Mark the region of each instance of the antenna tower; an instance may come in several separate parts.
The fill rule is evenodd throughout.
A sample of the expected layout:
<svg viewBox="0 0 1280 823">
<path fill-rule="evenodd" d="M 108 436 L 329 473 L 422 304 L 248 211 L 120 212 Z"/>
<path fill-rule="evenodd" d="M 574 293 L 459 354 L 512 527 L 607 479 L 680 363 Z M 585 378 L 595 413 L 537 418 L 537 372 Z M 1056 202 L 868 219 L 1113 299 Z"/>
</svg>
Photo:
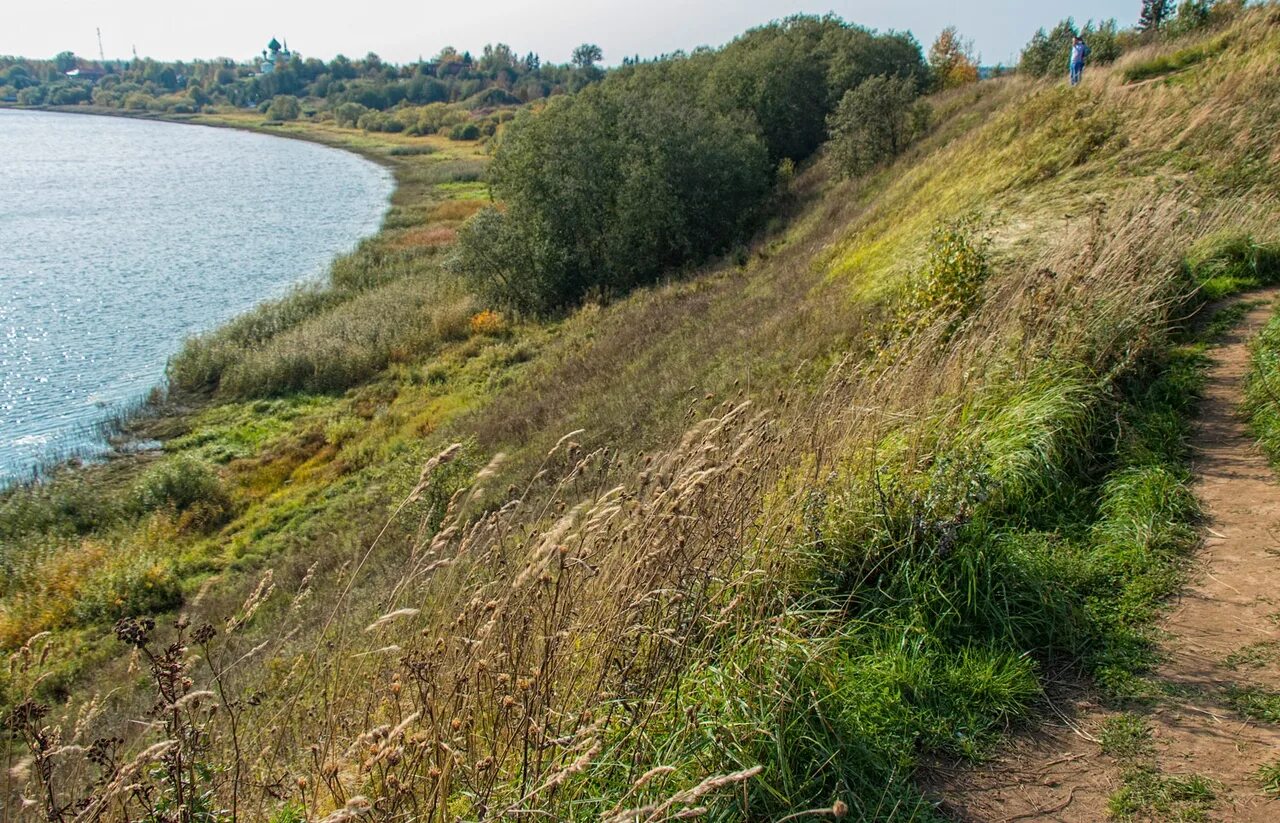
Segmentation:
<svg viewBox="0 0 1280 823">
<path fill-rule="evenodd" d="M 102 42 L 100 26 L 96 29 L 99 48 L 100 62 L 105 65 L 105 55 Z"/>
</svg>

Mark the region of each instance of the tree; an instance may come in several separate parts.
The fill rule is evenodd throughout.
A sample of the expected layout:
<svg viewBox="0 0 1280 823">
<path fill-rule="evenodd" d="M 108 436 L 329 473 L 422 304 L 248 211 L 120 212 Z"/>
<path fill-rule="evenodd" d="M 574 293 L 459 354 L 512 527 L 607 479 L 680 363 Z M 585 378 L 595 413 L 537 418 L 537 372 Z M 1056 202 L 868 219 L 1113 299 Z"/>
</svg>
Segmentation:
<svg viewBox="0 0 1280 823">
<path fill-rule="evenodd" d="M 1177 13 L 1169 27 L 1169 34 L 1177 36 L 1194 31 L 1209 24 L 1213 11 L 1214 3 L 1210 0 L 1182 0 L 1177 9 Z"/>
<path fill-rule="evenodd" d="M 976 82 L 979 76 L 977 61 L 973 54 L 972 41 L 963 39 L 959 34 L 955 26 L 949 26 L 941 32 L 929 51 L 928 61 L 933 71 L 935 86 L 940 89 L 949 89 Z"/>
<path fill-rule="evenodd" d="M 582 69 L 593 68 L 595 64 L 603 59 L 603 54 L 600 46 L 593 44 L 585 43 L 574 49 L 571 60 L 574 66 Z"/>
<path fill-rule="evenodd" d="M 297 98 L 289 95 L 278 95 L 273 98 L 266 111 L 266 115 L 269 119 L 282 121 L 295 120 L 301 115 L 301 109 Z"/>
<path fill-rule="evenodd" d="M 513 68 L 517 61 L 512 49 L 506 44 L 499 43 L 495 45 L 485 45 L 478 66 L 480 70 L 484 72 L 495 73 L 501 70 Z"/>
<path fill-rule="evenodd" d="M 633 83 L 603 82 L 574 95 L 557 97 L 542 113 L 523 113 L 508 126 L 489 169 L 490 183 L 506 210 L 484 212 L 464 227 L 458 242 L 457 268 L 486 300 L 523 311 L 547 312 L 572 303 L 591 293 L 620 294 L 671 269 L 723 251 L 742 239 L 758 206 L 771 189 L 771 167 L 763 142 L 741 115 L 721 114 L 701 105 L 678 83 L 659 83 L 657 69 Z"/>
<path fill-rule="evenodd" d="M 900 153 L 923 132 L 927 125 L 929 114 L 927 104 L 917 102 L 917 88 L 912 78 L 881 76 L 870 79 L 846 93 L 828 120 L 830 135 L 830 156 L 842 173 L 849 176 L 863 174 Z"/>
<path fill-rule="evenodd" d="M 186 90 L 188 96 L 192 102 L 192 105 L 198 109 L 210 103 L 212 99 L 198 83 L 189 83 Z"/>
<path fill-rule="evenodd" d="M 1084 39 L 1090 51 L 1089 61 L 1096 64 L 1112 62 L 1120 56 L 1121 50 L 1118 37 L 1118 23 L 1113 19 L 1096 24 L 1091 20 L 1081 29 L 1077 29 L 1071 17 L 1058 23 L 1047 35 L 1043 29 L 1039 29 L 1024 49 L 1018 67 L 1020 72 L 1036 77 L 1065 75 L 1068 69 L 1073 38 L 1078 35 Z"/>
<path fill-rule="evenodd" d="M 1138 27 L 1140 31 L 1151 33 L 1157 32 L 1161 26 L 1172 14 L 1173 0 L 1142 0 L 1142 7 L 1139 19 Z"/>
<path fill-rule="evenodd" d="M 78 64 L 78 60 L 75 54 L 70 51 L 63 51 L 55 56 L 54 62 L 58 72 L 64 74 L 76 68 Z"/>
</svg>

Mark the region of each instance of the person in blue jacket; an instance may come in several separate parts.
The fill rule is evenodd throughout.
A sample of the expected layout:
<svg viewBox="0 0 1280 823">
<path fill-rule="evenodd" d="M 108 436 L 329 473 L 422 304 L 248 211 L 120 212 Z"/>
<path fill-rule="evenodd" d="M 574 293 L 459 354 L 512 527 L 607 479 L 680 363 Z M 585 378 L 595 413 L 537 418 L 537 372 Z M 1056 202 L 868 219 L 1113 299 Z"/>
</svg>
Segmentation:
<svg viewBox="0 0 1280 823">
<path fill-rule="evenodd" d="M 1072 86 L 1076 85 L 1081 81 L 1086 59 L 1091 51 L 1081 36 L 1075 36 L 1072 48 L 1070 66 L 1070 81 Z"/>
</svg>

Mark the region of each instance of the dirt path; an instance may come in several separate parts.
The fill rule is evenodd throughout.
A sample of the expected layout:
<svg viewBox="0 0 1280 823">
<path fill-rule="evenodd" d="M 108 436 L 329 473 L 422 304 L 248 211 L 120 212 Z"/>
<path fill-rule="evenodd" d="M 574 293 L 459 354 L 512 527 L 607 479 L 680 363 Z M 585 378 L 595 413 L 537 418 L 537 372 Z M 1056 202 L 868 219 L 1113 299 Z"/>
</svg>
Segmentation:
<svg viewBox="0 0 1280 823">
<path fill-rule="evenodd" d="M 1280 688 L 1280 485 L 1238 415 L 1249 358 L 1248 342 L 1269 318 L 1280 289 L 1252 295 L 1262 300 L 1211 354 L 1213 360 L 1195 434 L 1196 490 L 1207 517 L 1205 542 L 1190 584 L 1163 623 L 1165 661 L 1153 678 L 1163 698 L 1135 713 L 1152 732 L 1146 762 L 1154 767 L 1154 786 L 1167 788 L 1196 774 L 1208 780 L 1215 796 L 1207 819 L 1269 823 L 1280 820 L 1280 800 L 1262 793 L 1255 774 L 1260 765 L 1280 759 L 1280 725 L 1250 719 L 1262 712 L 1280 712 L 1280 696 L 1271 701 L 1258 696 Z M 1102 753 L 1097 736 L 1112 715 L 1081 696 L 1060 707 L 1058 720 L 1016 743 L 996 761 L 977 770 L 945 773 L 935 782 L 946 813 L 963 821 L 1039 820 L 1090 823 L 1107 819 L 1108 798 L 1133 780 L 1130 765 Z M 1138 819 L 1185 819 L 1167 812 Z"/>
</svg>

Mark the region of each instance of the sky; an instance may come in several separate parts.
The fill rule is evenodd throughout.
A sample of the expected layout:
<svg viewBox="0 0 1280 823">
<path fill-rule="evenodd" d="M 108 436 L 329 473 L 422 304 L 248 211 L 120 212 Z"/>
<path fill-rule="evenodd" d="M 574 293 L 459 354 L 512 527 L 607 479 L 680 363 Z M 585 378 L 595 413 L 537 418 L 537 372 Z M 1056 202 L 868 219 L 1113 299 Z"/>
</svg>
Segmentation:
<svg viewBox="0 0 1280 823">
<path fill-rule="evenodd" d="M 647 57 L 702 45 L 720 46 L 749 27 L 793 14 L 834 12 L 847 20 L 881 30 L 911 30 L 926 48 L 941 29 L 953 23 L 972 41 L 984 64 L 1012 63 L 1033 32 L 1070 15 L 1078 21 L 1116 17 L 1124 26 L 1135 22 L 1140 0 L 1076 0 L 1061 5 L 1035 0 L 735 0 L 542 0 L 536 4 L 517 0 L 358 0 L 232 0 L 179 4 L 166 0 L 48 0 L 17 2 L 0 14 L 0 54 L 45 58 L 67 49 L 88 58 L 98 56 L 97 27 L 108 59 L 129 57 L 135 47 L 140 56 L 166 60 L 227 56 L 240 60 L 256 56 L 274 35 L 305 56 L 328 60 L 340 52 L 352 58 L 374 51 L 387 61 L 401 63 L 432 56 L 446 45 L 478 53 L 485 43 L 506 42 L 518 53 L 537 52 L 545 61 L 566 63 L 574 46 L 587 41 L 601 45 L 608 65 L 635 54 Z"/>
</svg>

